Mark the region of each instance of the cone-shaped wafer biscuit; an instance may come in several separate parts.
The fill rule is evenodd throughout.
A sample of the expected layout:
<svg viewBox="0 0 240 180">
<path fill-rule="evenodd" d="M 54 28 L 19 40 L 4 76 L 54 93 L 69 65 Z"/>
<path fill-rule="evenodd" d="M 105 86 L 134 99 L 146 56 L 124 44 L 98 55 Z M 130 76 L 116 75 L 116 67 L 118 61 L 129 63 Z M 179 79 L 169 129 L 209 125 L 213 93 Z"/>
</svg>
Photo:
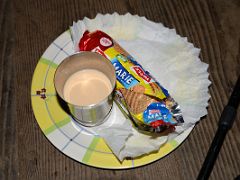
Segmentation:
<svg viewBox="0 0 240 180">
<path fill-rule="evenodd" d="M 135 92 L 138 93 L 142 93 L 142 95 L 145 91 L 145 87 L 141 85 L 135 85 L 134 87 L 130 88 L 130 90 Z"/>
<path fill-rule="evenodd" d="M 142 93 L 140 93 L 123 88 L 119 90 L 122 94 L 131 113 L 138 114 L 144 111 L 151 103 L 156 102 L 157 102 L 156 100 Z"/>
</svg>

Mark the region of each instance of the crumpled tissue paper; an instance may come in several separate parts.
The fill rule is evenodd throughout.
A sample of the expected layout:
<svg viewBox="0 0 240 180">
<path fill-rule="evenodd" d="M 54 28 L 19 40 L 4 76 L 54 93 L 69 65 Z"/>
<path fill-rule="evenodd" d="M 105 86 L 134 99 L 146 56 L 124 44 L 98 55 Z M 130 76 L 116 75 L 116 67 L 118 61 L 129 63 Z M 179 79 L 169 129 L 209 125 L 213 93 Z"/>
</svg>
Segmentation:
<svg viewBox="0 0 240 180">
<path fill-rule="evenodd" d="M 187 41 L 187 38 L 181 37 L 177 35 L 175 30 L 164 27 L 161 23 L 156 23 L 139 16 L 130 14 L 120 15 L 115 13 L 105 15 L 99 14 L 93 19 L 85 18 L 74 23 L 70 28 L 75 47 L 75 51 L 79 51 L 78 47 L 78 43 L 86 29 L 90 31 L 101 30 L 108 34 L 114 39 L 126 50 L 148 71 L 157 79 L 160 84 L 168 90 L 171 95 L 179 104 L 183 113 L 184 123 L 180 126 L 176 126 L 175 132 L 165 135 L 154 137 L 140 133 L 133 128 L 130 120 L 124 116 L 115 103 L 114 103 L 111 115 L 106 122 L 98 126 L 87 129 L 95 132 L 104 139 L 106 143 L 120 161 L 127 157 L 133 158 L 156 151 L 166 142 L 170 139 L 174 138 L 188 128 L 192 128 L 197 121 L 203 116 L 207 114 L 208 101 L 210 97 L 208 93 L 208 87 L 211 83 L 208 79 L 209 74 L 207 73 L 208 65 L 198 58 L 200 50 Z"/>
</svg>

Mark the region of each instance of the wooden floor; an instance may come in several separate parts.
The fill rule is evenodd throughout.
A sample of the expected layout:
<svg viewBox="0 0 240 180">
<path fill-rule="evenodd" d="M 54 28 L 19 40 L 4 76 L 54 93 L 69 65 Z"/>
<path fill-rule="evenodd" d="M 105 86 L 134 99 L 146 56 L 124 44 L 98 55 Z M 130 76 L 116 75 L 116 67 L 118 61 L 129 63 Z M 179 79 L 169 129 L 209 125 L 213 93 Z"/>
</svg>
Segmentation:
<svg viewBox="0 0 240 180">
<path fill-rule="evenodd" d="M 24 179 L 111 179 L 176 179 L 191 180 L 196 178 L 206 154 L 217 127 L 217 123 L 223 108 L 226 104 L 240 71 L 240 0 L 234 0 L 141 0 L 50 0 L 46 1 L 40 0 L 0 0 L 0 7 L 0 179 Z M 102 170 L 83 165 L 69 158 L 52 146 L 42 133 L 33 115 L 30 98 L 30 90 L 32 75 L 39 58 L 51 42 L 71 25 L 74 20 L 81 19 L 85 16 L 92 18 L 98 13 L 112 13 L 116 11 L 121 14 L 128 12 L 140 15 L 157 22 L 162 22 L 165 26 L 176 29 L 181 36 L 186 36 L 197 47 L 201 48 L 200 58 L 209 65 L 210 80 L 213 82 L 210 88 L 211 99 L 209 103 L 208 114 L 196 127 L 185 142 L 176 150 L 165 158 L 146 166 L 130 170 Z M 226 138 L 210 178 L 218 180 L 234 179 L 240 172 L 240 108 L 236 120 Z"/>
</svg>

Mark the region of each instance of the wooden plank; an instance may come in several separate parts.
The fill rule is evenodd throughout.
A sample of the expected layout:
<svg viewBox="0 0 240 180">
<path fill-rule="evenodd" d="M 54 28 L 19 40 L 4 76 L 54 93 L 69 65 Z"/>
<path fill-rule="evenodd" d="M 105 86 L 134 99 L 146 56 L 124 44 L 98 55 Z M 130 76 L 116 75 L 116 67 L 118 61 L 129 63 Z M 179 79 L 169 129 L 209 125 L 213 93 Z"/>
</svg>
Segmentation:
<svg viewBox="0 0 240 180">
<path fill-rule="evenodd" d="M 218 120 L 239 73 L 240 65 L 240 24 L 239 20 L 240 12 L 238 1 L 216 0 L 181 0 L 177 1 L 159 0 L 151 0 L 147 1 L 141 0 L 101 0 L 97 1 L 91 0 L 84 0 L 80 1 L 72 0 L 67 1 L 59 0 L 44 1 L 38 0 L 34 1 L 26 0 L 19 1 L 15 0 L 13 6 L 15 21 L 15 39 L 13 52 L 5 51 L 4 47 L 12 47 L 5 44 L 9 42 L 10 34 L 7 30 L 9 24 L 4 24 L 4 34 L 0 34 L 1 40 L 5 45 L 0 44 L 0 52 L 9 52 L 0 59 L 0 81 L 1 119 L 5 120 L 0 122 L 0 152 L 5 156 L 11 158 L 4 161 L 7 165 L 0 163 L 0 177 L 11 177 L 12 171 L 19 175 L 19 179 L 38 179 L 42 177 L 49 179 L 164 179 L 195 179 L 199 171 L 217 127 Z M 182 36 L 187 36 L 190 42 L 201 49 L 200 57 L 205 62 L 209 63 L 209 71 L 212 84 L 210 88 L 211 99 L 209 103 L 208 114 L 196 127 L 187 140 L 175 151 L 168 156 L 152 164 L 136 169 L 119 171 L 98 169 L 86 166 L 72 160 L 54 148 L 44 136 L 40 130 L 33 115 L 30 100 L 30 90 L 32 75 L 38 60 L 50 43 L 71 25 L 73 20 L 81 19 L 85 16 L 92 18 L 98 13 L 112 13 L 116 11 L 122 14 L 128 12 L 146 17 L 151 20 L 163 23 L 166 27 L 174 28 Z M 210 179 L 233 179 L 239 174 L 240 160 L 240 143 L 239 139 L 240 133 L 240 116 L 238 112 L 237 119 L 227 137 Z M 6 18 L 14 18 L 6 16 L 9 12 L 5 10 L 4 15 L 0 14 L 0 20 Z M 14 144 L 14 150 L 9 151 L 10 146 L 7 142 Z M 2 1 L 3 6 L 8 8 L 7 1 Z M 11 84 L 13 84 L 15 91 L 11 91 Z M 16 75 L 12 70 L 13 65 Z M 16 111 L 16 115 L 10 113 Z M 17 150 L 18 156 L 14 154 Z M 5 77 L 9 79 L 4 81 Z"/>
<path fill-rule="evenodd" d="M 15 125 L 16 121 L 15 106 L 15 88 L 14 84 L 15 81 L 14 76 L 12 55 L 12 51 L 14 39 L 13 32 L 13 17 L 12 10 L 11 1 L 1 1 L 0 4 L 0 49 L 0 55 L 1 53 L 0 60 L 0 179 L 16 179 L 17 175 L 17 155 L 16 130 Z"/>
</svg>

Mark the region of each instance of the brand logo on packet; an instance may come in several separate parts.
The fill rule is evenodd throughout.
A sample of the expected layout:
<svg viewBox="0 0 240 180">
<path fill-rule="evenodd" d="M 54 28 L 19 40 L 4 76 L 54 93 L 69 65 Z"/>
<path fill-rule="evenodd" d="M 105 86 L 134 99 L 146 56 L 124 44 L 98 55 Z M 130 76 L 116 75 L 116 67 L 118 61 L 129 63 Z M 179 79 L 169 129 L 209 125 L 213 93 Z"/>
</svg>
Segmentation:
<svg viewBox="0 0 240 180">
<path fill-rule="evenodd" d="M 170 112 L 165 105 L 166 104 L 160 103 L 151 103 L 144 112 L 143 114 L 143 118 L 145 123 L 150 123 L 158 120 L 162 120 L 164 123 L 175 124 L 177 123 L 175 121 L 174 123 L 172 116 Z"/>
<path fill-rule="evenodd" d="M 115 68 L 116 76 L 117 76 L 117 80 L 127 89 L 128 89 L 138 84 L 140 82 L 132 76 L 121 64 L 115 57 L 111 62 L 112 62 L 112 63 Z"/>
<path fill-rule="evenodd" d="M 148 76 L 143 69 L 139 66 L 134 66 L 132 69 L 142 78 L 147 82 L 149 83 L 151 81 L 151 77 Z"/>
<path fill-rule="evenodd" d="M 103 46 L 108 47 L 112 45 L 112 41 L 108 38 L 106 37 L 102 37 L 100 40 L 100 44 Z"/>
<path fill-rule="evenodd" d="M 156 113 L 160 113 L 160 110 L 156 109 L 152 109 L 154 110 L 149 110 L 149 115 L 156 114 Z"/>
</svg>

